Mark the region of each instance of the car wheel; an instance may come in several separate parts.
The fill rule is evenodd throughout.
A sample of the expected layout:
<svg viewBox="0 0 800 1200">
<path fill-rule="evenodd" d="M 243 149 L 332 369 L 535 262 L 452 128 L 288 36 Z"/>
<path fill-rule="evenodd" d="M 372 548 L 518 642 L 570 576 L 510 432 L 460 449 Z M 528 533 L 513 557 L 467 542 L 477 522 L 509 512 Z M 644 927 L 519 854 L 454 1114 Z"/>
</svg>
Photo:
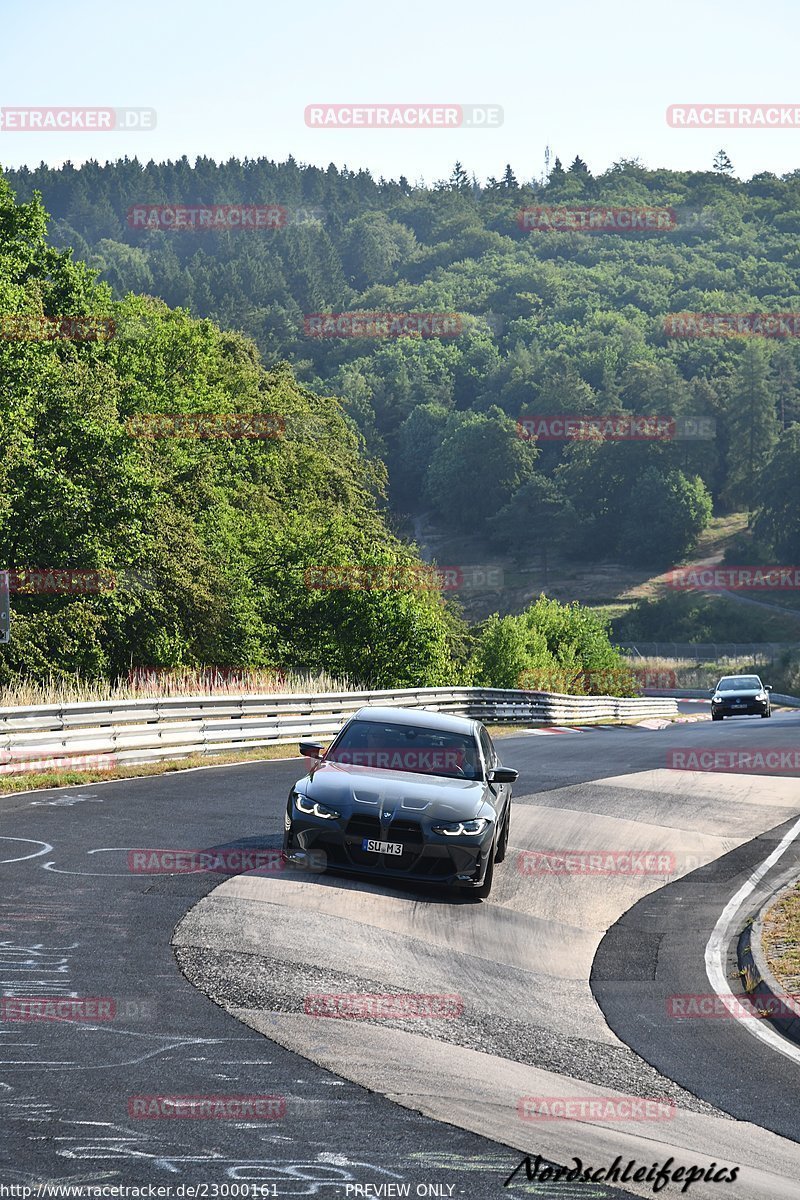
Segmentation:
<svg viewBox="0 0 800 1200">
<path fill-rule="evenodd" d="M 510 826 L 510 820 L 511 800 L 509 798 L 502 832 L 497 847 L 495 855 L 495 862 L 499 863 L 503 861 L 506 855 L 508 843 Z"/>
<path fill-rule="evenodd" d="M 479 887 L 473 889 L 473 893 L 477 898 L 484 899 L 490 895 L 493 881 L 494 867 L 497 846 L 493 844 L 489 857 L 483 881 Z"/>
<path fill-rule="evenodd" d="M 714 713 L 711 714 L 712 717 L 712 721 L 716 721 L 724 719 L 723 718 L 722 714 Z"/>
<path fill-rule="evenodd" d="M 767 718 L 771 717 L 771 707 L 769 707 L 761 714 L 762 718 Z"/>
</svg>

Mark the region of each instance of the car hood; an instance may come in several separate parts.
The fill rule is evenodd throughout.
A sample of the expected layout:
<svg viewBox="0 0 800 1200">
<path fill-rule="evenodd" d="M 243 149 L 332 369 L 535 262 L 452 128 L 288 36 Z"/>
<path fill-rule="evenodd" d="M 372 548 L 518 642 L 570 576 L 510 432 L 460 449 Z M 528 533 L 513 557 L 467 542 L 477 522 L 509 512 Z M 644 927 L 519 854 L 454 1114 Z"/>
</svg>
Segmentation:
<svg viewBox="0 0 800 1200">
<path fill-rule="evenodd" d="M 349 813 L 356 812 L 380 817 L 391 812 L 399 819 L 416 820 L 427 818 L 460 820 L 480 815 L 487 783 L 481 782 L 344 764 L 323 762 L 295 785 L 297 790 L 316 801 Z"/>
<path fill-rule="evenodd" d="M 761 694 L 761 689 L 748 688 L 746 689 L 739 689 L 716 691 L 715 694 L 720 696 L 724 699 L 739 698 L 750 699 Z"/>
</svg>

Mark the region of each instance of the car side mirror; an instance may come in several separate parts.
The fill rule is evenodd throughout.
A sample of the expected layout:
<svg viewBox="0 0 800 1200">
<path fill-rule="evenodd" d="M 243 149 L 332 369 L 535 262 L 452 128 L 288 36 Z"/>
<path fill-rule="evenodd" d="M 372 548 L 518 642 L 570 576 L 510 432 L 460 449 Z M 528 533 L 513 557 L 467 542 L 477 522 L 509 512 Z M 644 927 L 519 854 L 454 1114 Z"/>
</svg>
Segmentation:
<svg viewBox="0 0 800 1200">
<path fill-rule="evenodd" d="M 767 691 L 772 691 L 773 689 L 772 685 L 764 685 L 764 690 Z"/>
<path fill-rule="evenodd" d="M 489 782 L 503 784 L 507 783 L 510 784 L 516 782 L 519 774 L 517 770 L 508 767 L 498 766 L 489 772 Z"/>
<path fill-rule="evenodd" d="M 299 744 L 299 751 L 302 756 L 315 759 L 321 759 L 325 749 L 323 745 L 319 743 L 307 741 L 301 741 Z"/>
</svg>

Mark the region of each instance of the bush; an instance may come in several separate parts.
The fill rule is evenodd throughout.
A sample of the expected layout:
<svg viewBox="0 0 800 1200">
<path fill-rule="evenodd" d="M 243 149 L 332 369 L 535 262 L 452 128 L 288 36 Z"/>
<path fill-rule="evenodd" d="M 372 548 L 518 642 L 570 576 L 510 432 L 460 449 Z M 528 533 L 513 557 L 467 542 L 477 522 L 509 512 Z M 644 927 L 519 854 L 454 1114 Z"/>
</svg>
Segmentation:
<svg viewBox="0 0 800 1200">
<path fill-rule="evenodd" d="M 472 663 L 474 681 L 478 686 L 554 691 L 570 694 L 599 694 L 634 695 L 637 691 L 632 673 L 610 641 L 607 621 L 589 609 L 576 603 L 566 605 L 542 595 L 519 616 L 491 615 L 478 632 Z"/>
</svg>

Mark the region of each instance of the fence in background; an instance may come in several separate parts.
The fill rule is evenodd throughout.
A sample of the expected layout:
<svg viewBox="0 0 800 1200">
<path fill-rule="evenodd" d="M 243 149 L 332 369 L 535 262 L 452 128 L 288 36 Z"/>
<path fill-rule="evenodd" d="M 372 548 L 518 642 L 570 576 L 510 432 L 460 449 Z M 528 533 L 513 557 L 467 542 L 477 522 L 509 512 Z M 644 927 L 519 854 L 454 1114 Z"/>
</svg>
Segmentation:
<svg viewBox="0 0 800 1200">
<path fill-rule="evenodd" d="M 620 644 L 619 649 L 627 658 L 644 658 L 687 659 L 699 662 L 715 662 L 721 659 L 736 658 L 762 663 L 770 663 L 778 660 L 785 654 L 800 655 L 800 643 L 790 642 L 760 643 L 708 643 L 646 642 L 641 641 L 634 643 Z"/>
</svg>

